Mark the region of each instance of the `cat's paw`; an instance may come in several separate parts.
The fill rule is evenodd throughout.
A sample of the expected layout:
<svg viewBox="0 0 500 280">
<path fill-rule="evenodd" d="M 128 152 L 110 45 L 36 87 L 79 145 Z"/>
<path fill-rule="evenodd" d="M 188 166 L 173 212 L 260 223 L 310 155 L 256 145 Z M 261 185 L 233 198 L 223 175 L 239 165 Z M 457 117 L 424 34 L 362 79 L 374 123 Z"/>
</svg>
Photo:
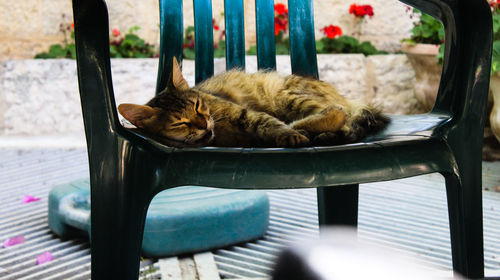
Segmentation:
<svg viewBox="0 0 500 280">
<path fill-rule="evenodd" d="M 301 147 L 305 146 L 309 144 L 309 138 L 303 135 L 296 131 L 292 130 L 292 131 L 287 132 L 280 135 L 276 138 L 276 143 L 278 147 Z"/>
<path fill-rule="evenodd" d="M 345 142 L 343 133 L 340 131 L 336 132 L 325 132 L 321 133 L 314 137 L 313 142 L 314 145 L 319 146 L 326 146 L 344 144 L 344 141 Z"/>
</svg>

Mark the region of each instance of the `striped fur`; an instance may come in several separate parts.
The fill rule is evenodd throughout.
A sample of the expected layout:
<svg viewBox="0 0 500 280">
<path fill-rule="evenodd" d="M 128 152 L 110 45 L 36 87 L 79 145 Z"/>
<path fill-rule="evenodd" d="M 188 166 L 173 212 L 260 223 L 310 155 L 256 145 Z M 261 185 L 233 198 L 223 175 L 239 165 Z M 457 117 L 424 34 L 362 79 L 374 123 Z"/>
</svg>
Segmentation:
<svg viewBox="0 0 500 280">
<path fill-rule="evenodd" d="M 192 88 L 188 87 L 180 72 L 175 60 L 169 87 L 145 105 L 121 104 L 118 109 L 124 117 L 144 131 L 169 145 L 182 147 L 187 146 L 272 147 L 295 147 L 317 145 L 335 145 L 355 142 L 360 140 L 368 134 L 380 131 L 390 120 L 378 110 L 370 106 L 348 100 L 343 96 L 330 84 L 319 80 L 292 75 L 284 77 L 275 72 L 259 72 L 251 74 L 235 70 L 217 75 Z"/>
</svg>

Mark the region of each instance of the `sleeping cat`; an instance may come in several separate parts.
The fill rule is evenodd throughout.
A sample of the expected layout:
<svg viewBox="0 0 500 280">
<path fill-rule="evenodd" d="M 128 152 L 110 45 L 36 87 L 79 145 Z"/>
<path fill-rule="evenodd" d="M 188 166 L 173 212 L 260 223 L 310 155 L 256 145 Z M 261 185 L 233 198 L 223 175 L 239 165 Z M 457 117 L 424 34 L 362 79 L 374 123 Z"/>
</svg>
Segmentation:
<svg viewBox="0 0 500 280">
<path fill-rule="evenodd" d="M 390 120 L 380 112 L 369 106 L 349 101 L 330 84 L 315 79 L 292 75 L 284 77 L 274 72 L 259 72 L 252 74 L 234 70 L 214 76 L 192 88 L 188 86 L 174 56 L 172 71 L 166 89 L 149 101 L 146 105 L 120 104 L 118 108 L 121 115 L 145 134 L 170 146 L 183 147 L 196 146 L 245 147 L 295 147 L 319 145 L 335 145 L 355 142 L 360 140 L 368 133 L 372 133 L 383 129 Z"/>
</svg>

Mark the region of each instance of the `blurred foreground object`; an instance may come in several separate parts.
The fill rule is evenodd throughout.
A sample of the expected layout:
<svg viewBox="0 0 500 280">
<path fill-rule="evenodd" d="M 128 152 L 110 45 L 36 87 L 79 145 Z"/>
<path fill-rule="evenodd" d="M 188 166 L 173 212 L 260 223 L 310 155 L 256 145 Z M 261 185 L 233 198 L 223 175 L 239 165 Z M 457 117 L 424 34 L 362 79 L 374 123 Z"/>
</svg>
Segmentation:
<svg viewBox="0 0 500 280">
<path fill-rule="evenodd" d="M 377 246 L 357 239 L 357 231 L 351 228 L 336 227 L 321 231 L 321 237 L 316 240 L 295 245 L 283 251 L 278 257 L 272 275 L 272 280 L 326 280 L 349 279 L 407 279 L 451 279 L 451 277 L 439 277 L 440 273 L 431 267 L 425 266 L 408 256 L 386 247 Z M 452 279 L 461 279 L 459 276 Z"/>
</svg>

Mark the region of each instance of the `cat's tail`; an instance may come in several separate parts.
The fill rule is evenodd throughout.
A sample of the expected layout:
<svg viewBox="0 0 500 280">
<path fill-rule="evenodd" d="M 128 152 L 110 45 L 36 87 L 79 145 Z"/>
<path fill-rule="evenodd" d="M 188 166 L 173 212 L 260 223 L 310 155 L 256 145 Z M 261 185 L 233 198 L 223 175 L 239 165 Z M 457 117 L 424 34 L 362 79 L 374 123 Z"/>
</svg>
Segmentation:
<svg viewBox="0 0 500 280">
<path fill-rule="evenodd" d="M 365 137 L 369 134 L 377 133 L 385 128 L 390 123 L 390 118 L 384 114 L 383 114 L 381 110 L 374 106 L 361 104 L 355 104 L 352 109 L 350 122 L 346 126 L 347 129 L 344 132 L 344 137 L 346 142 L 350 143 L 359 141 Z"/>
</svg>

